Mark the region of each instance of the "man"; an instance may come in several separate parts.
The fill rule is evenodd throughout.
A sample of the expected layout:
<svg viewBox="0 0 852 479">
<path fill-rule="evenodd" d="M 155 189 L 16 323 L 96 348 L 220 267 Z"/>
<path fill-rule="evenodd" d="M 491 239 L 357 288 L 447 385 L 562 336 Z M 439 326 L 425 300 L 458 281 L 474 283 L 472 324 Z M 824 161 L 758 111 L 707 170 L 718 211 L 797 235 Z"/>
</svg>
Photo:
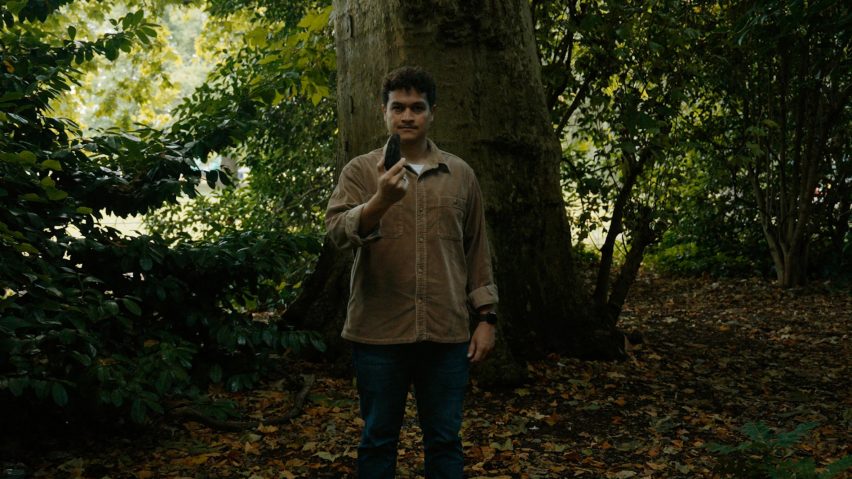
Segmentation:
<svg viewBox="0 0 852 479">
<path fill-rule="evenodd" d="M 394 478 L 398 441 L 409 387 L 413 384 L 425 450 L 426 478 L 462 478 L 463 464 L 460 430 L 464 392 L 467 386 L 469 363 L 483 360 L 495 345 L 497 289 L 494 285 L 480 189 L 472 169 L 458 157 L 440 150 L 427 136 L 435 114 L 435 85 L 431 75 L 418 67 L 402 67 L 387 74 L 382 87 L 382 109 L 389 134 L 399 134 L 402 159 L 386 172 L 381 148 L 351 160 L 343 169 L 327 209 L 326 223 L 331 240 L 340 248 L 355 250 L 347 319 L 341 336 L 353 342 L 353 358 L 364 426 L 358 456 L 359 477 L 369 479 Z M 477 323 L 471 336 L 471 310 Z"/>
</svg>

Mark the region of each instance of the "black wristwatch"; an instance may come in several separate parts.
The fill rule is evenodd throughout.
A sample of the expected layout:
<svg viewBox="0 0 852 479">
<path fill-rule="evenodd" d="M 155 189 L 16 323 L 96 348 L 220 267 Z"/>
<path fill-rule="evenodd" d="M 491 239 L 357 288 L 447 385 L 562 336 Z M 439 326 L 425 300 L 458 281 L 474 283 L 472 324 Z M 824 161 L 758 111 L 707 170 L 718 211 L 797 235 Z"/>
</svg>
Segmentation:
<svg viewBox="0 0 852 479">
<path fill-rule="evenodd" d="M 479 322 L 486 322 L 492 325 L 496 325 L 497 321 L 497 312 L 487 312 L 485 313 L 479 313 L 478 316 Z"/>
</svg>

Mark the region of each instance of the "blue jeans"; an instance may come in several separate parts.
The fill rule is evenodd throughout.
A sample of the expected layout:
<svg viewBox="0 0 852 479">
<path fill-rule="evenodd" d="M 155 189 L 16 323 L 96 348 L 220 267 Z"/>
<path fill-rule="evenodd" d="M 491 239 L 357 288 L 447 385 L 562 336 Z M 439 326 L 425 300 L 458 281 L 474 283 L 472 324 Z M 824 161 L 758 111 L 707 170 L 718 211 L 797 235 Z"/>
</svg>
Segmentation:
<svg viewBox="0 0 852 479">
<path fill-rule="evenodd" d="M 358 477 L 365 479 L 393 478 L 395 474 L 398 442 L 409 388 L 413 383 L 419 421 L 424 437 L 425 461 L 425 475 L 427 479 L 461 479 L 463 474 L 463 457 L 460 435 L 463 400 L 468 381 L 469 363 L 467 356 L 467 343 L 449 344 L 424 342 L 410 344 L 388 345 L 370 345 L 354 343 L 353 356 L 362 417 L 365 423 L 358 452 Z"/>
</svg>

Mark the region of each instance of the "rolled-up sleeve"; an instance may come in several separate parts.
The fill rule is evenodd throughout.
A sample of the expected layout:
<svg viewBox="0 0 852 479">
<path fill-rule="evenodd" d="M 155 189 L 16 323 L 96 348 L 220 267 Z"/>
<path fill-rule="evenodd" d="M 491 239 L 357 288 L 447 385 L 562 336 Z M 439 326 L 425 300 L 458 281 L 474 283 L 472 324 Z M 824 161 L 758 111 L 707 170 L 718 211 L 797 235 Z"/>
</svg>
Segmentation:
<svg viewBox="0 0 852 479">
<path fill-rule="evenodd" d="M 471 306 L 476 309 L 486 305 L 499 303 L 498 291 L 493 276 L 490 247 L 487 238 L 481 190 L 475 177 L 471 177 L 465 225 L 464 246 L 467 265 L 467 284 L 468 300 Z"/>
<path fill-rule="evenodd" d="M 359 247 L 382 238 L 378 227 L 367 235 L 362 237 L 359 233 L 359 229 L 361 214 L 366 202 L 371 194 L 351 162 L 343 168 L 338 182 L 330 198 L 326 212 L 325 222 L 329 237 L 336 246 L 341 249 L 350 249 Z"/>
</svg>

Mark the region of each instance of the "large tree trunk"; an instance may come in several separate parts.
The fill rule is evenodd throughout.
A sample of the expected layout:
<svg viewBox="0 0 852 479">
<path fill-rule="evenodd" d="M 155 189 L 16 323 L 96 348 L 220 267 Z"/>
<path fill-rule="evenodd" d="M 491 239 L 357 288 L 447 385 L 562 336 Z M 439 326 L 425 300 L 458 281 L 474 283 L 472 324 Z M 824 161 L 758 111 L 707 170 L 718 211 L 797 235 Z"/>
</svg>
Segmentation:
<svg viewBox="0 0 852 479">
<path fill-rule="evenodd" d="M 460 0 L 436 2 L 429 0 L 384 1 L 340 0 L 334 1 L 338 67 L 338 106 L 341 148 L 337 168 L 353 157 L 382 145 L 387 136 L 381 116 L 380 81 L 387 71 L 405 64 L 422 66 L 432 73 L 439 87 L 432 137 L 440 147 L 465 159 L 477 173 L 483 192 L 490 239 L 493 247 L 495 272 L 501 299 L 499 307 L 503 342 L 511 347 L 489 363 L 503 369 L 513 353 L 525 356 L 544 351 L 562 351 L 586 357 L 618 357 L 624 339 L 605 323 L 592 321 L 572 264 L 570 234 L 562 197 L 559 169 L 561 149 L 551 127 L 540 78 L 527 0 L 474 1 Z"/>
</svg>

